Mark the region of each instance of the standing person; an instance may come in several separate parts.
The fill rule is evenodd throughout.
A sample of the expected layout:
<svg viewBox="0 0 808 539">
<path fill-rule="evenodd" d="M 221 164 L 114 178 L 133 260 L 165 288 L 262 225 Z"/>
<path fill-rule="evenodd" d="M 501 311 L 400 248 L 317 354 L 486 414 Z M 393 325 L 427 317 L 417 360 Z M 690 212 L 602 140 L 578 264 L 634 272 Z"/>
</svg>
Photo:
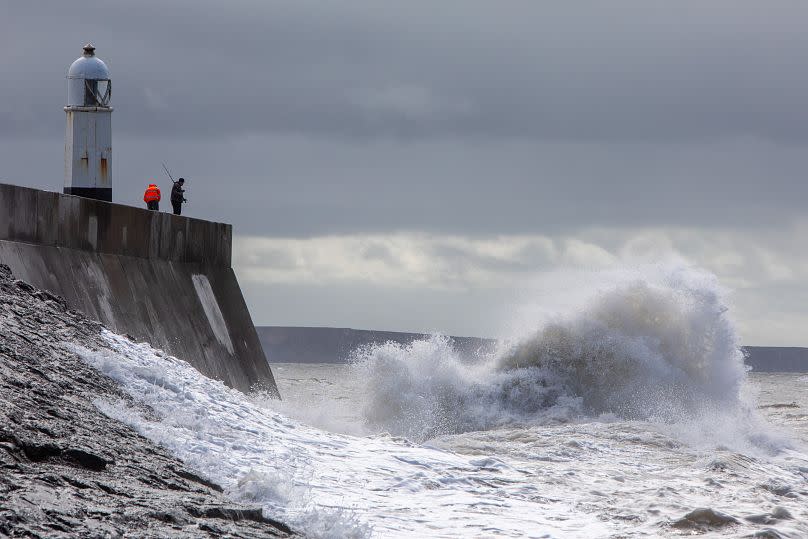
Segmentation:
<svg viewBox="0 0 808 539">
<path fill-rule="evenodd" d="M 159 203 L 161 199 L 161 193 L 159 187 L 155 184 L 151 183 L 147 188 L 144 194 L 144 201 L 147 205 L 147 209 L 155 211 L 159 211 Z"/>
<path fill-rule="evenodd" d="M 184 191 L 183 187 L 185 180 L 181 176 L 174 184 L 172 190 L 170 199 L 173 209 L 173 213 L 176 215 L 181 215 L 181 204 L 188 201 L 184 198 Z"/>
</svg>

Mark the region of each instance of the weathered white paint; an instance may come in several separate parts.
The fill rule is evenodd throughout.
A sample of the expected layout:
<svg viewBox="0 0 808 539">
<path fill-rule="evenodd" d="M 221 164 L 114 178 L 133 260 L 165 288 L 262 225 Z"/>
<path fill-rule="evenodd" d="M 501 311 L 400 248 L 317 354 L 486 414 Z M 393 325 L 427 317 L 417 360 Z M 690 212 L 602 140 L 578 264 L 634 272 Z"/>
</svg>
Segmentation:
<svg viewBox="0 0 808 539">
<path fill-rule="evenodd" d="M 90 84 L 107 86 L 111 84 L 109 71 L 104 63 L 94 55 L 94 49 L 88 45 L 85 49 L 85 54 L 72 64 L 68 73 L 68 104 L 64 109 L 67 116 L 65 147 L 65 188 L 104 189 L 112 189 L 112 181 L 111 109 L 107 102 L 102 103 L 92 100 L 88 101 L 86 85 Z"/>
<path fill-rule="evenodd" d="M 197 295 L 209 322 L 211 328 L 218 341 L 233 355 L 234 349 L 225 320 L 215 296 L 207 276 L 200 274 L 194 274 L 192 279 Z"/>
<path fill-rule="evenodd" d="M 66 106 L 67 120 L 65 151 L 65 187 L 82 188 L 112 188 L 112 177 L 111 172 L 112 158 L 111 135 L 111 108 L 90 110 L 76 110 Z"/>
</svg>

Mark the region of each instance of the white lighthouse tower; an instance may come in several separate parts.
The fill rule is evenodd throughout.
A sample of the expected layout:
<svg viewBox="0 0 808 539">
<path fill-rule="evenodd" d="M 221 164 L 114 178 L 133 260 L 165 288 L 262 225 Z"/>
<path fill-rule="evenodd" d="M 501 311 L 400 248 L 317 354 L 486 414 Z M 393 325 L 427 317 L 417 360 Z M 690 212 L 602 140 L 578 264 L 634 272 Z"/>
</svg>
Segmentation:
<svg viewBox="0 0 808 539">
<path fill-rule="evenodd" d="M 111 164 L 112 153 L 111 140 L 111 114 L 113 110 L 110 106 L 111 84 L 109 71 L 105 63 L 95 56 L 95 47 L 88 43 L 83 49 L 83 55 L 70 66 L 68 73 L 68 105 L 64 108 L 67 118 L 65 149 L 65 178 L 64 193 L 108 201 L 112 201 L 112 187 Z"/>
</svg>

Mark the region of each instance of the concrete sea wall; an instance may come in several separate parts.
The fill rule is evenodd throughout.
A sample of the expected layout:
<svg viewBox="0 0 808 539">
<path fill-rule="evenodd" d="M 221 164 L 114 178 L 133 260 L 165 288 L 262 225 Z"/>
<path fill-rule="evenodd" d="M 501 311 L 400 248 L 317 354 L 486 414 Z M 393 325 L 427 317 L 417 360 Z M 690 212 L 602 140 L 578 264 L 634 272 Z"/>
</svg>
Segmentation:
<svg viewBox="0 0 808 539">
<path fill-rule="evenodd" d="M 128 334 L 189 362 L 202 373 L 243 391 L 259 385 L 277 394 L 277 388 L 235 276 L 230 266 L 232 226 L 100 201 L 4 184 L 0 184 L 0 263 L 7 264 L 17 278 L 64 297 L 70 306 L 103 323 L 117 333 Z"/>
</svg>

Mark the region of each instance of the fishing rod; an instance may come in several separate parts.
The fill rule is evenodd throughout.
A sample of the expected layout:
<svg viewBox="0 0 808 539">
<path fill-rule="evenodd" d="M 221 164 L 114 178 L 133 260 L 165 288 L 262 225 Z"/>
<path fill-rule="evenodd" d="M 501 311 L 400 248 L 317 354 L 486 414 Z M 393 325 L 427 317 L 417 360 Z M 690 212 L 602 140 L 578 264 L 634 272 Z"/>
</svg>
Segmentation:
<svg viewBox="0 0 808 539">
<path fill-rule="evenodd" d="M 164 162 L 163 161 L 162 165 L 165 171 L 173 183 L 177 183 L 176 182 Z"/>
</svg>

